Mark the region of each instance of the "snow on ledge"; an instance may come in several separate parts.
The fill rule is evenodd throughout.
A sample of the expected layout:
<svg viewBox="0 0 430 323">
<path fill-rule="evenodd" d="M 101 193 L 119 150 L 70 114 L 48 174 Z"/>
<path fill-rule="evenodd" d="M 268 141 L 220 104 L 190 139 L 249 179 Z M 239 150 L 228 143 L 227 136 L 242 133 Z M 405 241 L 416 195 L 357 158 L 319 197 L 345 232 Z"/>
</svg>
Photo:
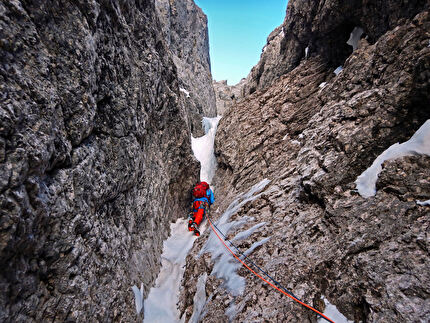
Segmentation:
<svg viewBox="0 0 430 323">
<path fill-rule="evenodd" d="M 187 96 L 185 97 L 190 98 L 190 92 L 183 88 L 180 88 L 180 92 L 182 92 Z"/>
<path fill-rule="evenodd" d="M 343 67 L 342 66 L 338 66 L 334 71 L 333 73 L 337 75 L 336 76 L 343 71 Z"/>
<path fill-rule="evenodd" d="M 367 198 L 376 195 L 376 184 L 379 174 L 382 170 L 382 164 L 388 160 L 392 160 L 406 156 L 421 155 L 426 155 L 430 156 L 430 119 L 425 122 L 409 140 L 401 144 L 397 143 L 394 144 L 377 157 L 371 166 L 359 176 L 355 182 L 357 189 L 360 195 Z"/>
<path fill-rule="evenodd" d="M 417 204 L 421 206 L 430 206 L 430 200 L 426 200 L 428 201 L 416 201 Z"/>
<path fill-rule="evenodd" d="M 347 44 L 353 47 L 353 51 L 355 51 L 358 47 L 358 42 L 360 39 L 360 38 L 364 32 L 364 30 L 360 27 L 355 27 L 352 32 L 351 31 L 350 37 L 347 42 Z"/>
<path fill-rule="evenodd" d="M 333 305 L 323 296 L 321 298 L 324 302 L 326 306 L 325 310 L 323 314 L 332 320 L 337 323 L 354 323 L 353 321 L 349 321 L 343 314 L 339 312 L 337 308 Z M 323 318 L 319 317 L 317 322 L 320 323 L 326 323 L 327 321 Z"/>
</svg>

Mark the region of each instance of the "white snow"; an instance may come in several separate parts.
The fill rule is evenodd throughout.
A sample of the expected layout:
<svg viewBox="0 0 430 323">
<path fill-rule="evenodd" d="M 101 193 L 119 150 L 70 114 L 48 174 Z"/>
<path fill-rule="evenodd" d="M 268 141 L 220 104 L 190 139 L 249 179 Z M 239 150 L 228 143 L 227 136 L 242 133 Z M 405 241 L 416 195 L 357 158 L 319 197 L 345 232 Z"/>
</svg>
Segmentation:
<svg viewBox="0 0 430 323">
<path fill-rule="evenodd" d="M 271 239 L 269 238 L 271 237 L 266 237 L 268 238 L 265 238 L 252 244 L 250 248 L 246 250 L 240 258 L 243 260 L 244 258 L 248 256 L 258 247 L 262 245 Z"/>
<path fill-rule="evenodd" d="M 343 68 L 344 67 L 340 66 L 338 67 L 334 70 L 334 74 L 336 74 L 336 76 L 340 73 L 342 72 Z"/>
<path fill-rule="evenodd" d="M 360 27 L 355 27 L 352 32 L 351 31 L 350 37 L 347 42 L 347 44 L 353 47 L 353 51 L 355 51 L 358 47 L 358 41 L 359 41 L 361 36 L 364 32 L 364 30 Z"/>
<path fill-rule="evenodd" d="M 353 321 L 349 321 L 344 315 L 337 310 L 336 306 L 333 305 L 323 296 L 320 298 L 323 299 L 326 306 L 325 310 L 323 314 L 332 320 L 337 323 L 354 323 Z M 318 323 L 325 323 L 327 322 L 324 318 L 320 317 L 318 317 Z"/>
<path fill-rule="evenodd" d="M 323 82 L 319 85 L 319 89 L 320 87 L 321 89 L 325 87 L 327 83 L 328 82 Z"/>
<path fill-rule="evenodd" d="M 245 279 L 237 274 L 237 269 L 239 269 L 241 265 L 229 252 L 222 244 L 222 243 L 212 230 L 209 237 L 209 238 L 201 250 L 199 256 L 207 252 L 211 253 L 211 258 L 214 264 L 214 267 L 211 274 L 224 281 L 223 287 L 227 289 L 234 297 L 240 295 L 244 292 L 245 286 Z M 267 179 L 264 179 L 255 185 L 246 193 L 239 194 L 235 200 L 230 205 L 220 218 L 215 224 L 226 236 L 230 230 L 232 230 L 241 226 L 254 219 L 247 217 L 243 217 L 239 219 L 229 222 L 230 218 L 243 206 L 247 203 L 260 197 L 264 193 L 260 192 L 271 182 Z"/>
<path fill-rule="evenodd" d="M 180 92 L 182 92 L 187 96 L 185 97 L 190 98 L 190 92 L 183 88 L 180 88 Z"/>
<path fill-rule="evenodd" d="M 148 323 L 157 322 L 180 322 L 179 317 L 179 312 L 176 306 L 179 299 L 179 290 L 180 284 L 185 268 L 185 259 L 196 238 L 193 234 L 187 230 L 187 223 L 186 219 L 178 219 L 176 223 L 172 223 L 170 228 L 171 232 L 171 236 L 163 243 L 162 267 L 154 286 L 150 291 L 148 297 L 144 302 L 144 322 Z"/>
<path fill-rule="evenodd" d="M 143 283 L 141 283 L 141 287 L 139 291 L 139 289 L 136 285 L 132 286 L 132 289 L 134 293 L 135 299 L 136 312 L 139 314 L 141 311 L 143 307 Z"/>
<path fill-rule="evenodd" d="M 416 201 L 417 204 L 421 206 L 430 206 L 430 200 L 425 200 L 427 201 Z"/>
<path fill-rule="evenodd" d="M 379 174 L 382 170 L 382 165 L 385 161 L 413 155 L 426 155 L 430 156 L 430 119 L 425 122 L 409 140 L 401 144 L 397 143 L 394 144 L 377 157 L 371 166 L 359 176 L 355 182 L 357 189 L 360 195 L 367 198 L 376 195 L 376 184 Z"/>
<path fill-rule="evenodd" d="M 306 47 L 305 50 L 305 58 L 308 58 L 309 48 L 310 47 Z"/>
<path fill-rule="evenodd" d="M 201 137 L 197 138 L 191 137 L 192 148 L 193 152 L 196 158 L 200 161 L 201 165 L 200 174 L 200 180 L 208 182 L 210 184 L 215 173 L 216 167 L 216 159 L 214 153 L 214 142 L 217 126 L 221 116 L 213 118 L 203 118 L 203 124 L 205 131 L 205 135 Z"/>
<path fill-rule="evenodd" d="M 258 229 L 266 224 L 266 222 L 262 222 L 262 223 L 257 224 L 245 231 L 239 233 L 231 240 L 233 241 L 237 241 L 242 240 L 247 238 L 251 235 Z"/>
<path fill-rule="evenodd" d="M 162 266 L 154 286 L 150 291 L 147 298 L 144 302 L 144 322 L 148 323 L 171 322 L 183 322 L 185 318 L 180 319 L 177 305 L 179 298 L 179 292 L 180 284 L 185 268 L 185 260 L 196 238 L 187 228 L 187 220 L 183 218 L 171 224 L 170 228 L 171 236 L 163 243 L 163 252 L 161 256 Z M 206 133 L 203 137 L 197 138 L 191 138 L 193 151 L 196 157 L 201 162 L 201 180 L 205 180 L 210 183 L 215 172 L 216 162 L 213 151 L 214 141 L 217 124 L 221 117 L 214 118 L 203 118 L 203 125 Z M 202 275 L 197 282 L 197 292 L 196 296 L 199 300 L 203 300 L 206 278 Z M 195 301 L 195 322 L 197 322 L 202 314 L 205 301 Z M 138 300 L 137 287 L 132 289 L 136 295 L 136 308 L 138 311 Z M 201 233 L 205 231 L 205 226 L 201 224 L 200 229 Z"/>
<path fill-rule="evenodd" d="M 203 274 L 199 276 L 196 286 L 196 292 L 193 299 L 194 306 L 193 307 L 193 313 L 191 317 L 189 322 L 192 323 L 196 323 L 200 322 L 204 315 L 203 311 L 206 301 L 206 294 L 205 289 L 207 277 L 207 273 L 205 271 Z"/>
</svg>

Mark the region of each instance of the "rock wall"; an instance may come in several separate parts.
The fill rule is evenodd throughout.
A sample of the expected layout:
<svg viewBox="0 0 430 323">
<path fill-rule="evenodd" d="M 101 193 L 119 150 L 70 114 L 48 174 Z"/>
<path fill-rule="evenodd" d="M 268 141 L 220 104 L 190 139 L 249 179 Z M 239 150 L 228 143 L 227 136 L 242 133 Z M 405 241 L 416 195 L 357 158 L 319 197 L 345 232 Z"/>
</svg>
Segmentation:
<svg viewBox="0 0 430 323">
<path fill-rule="evenodd" d="M 143 282 L 146 293 L 157 275 L 163 240 L 167 237 L 171 221 L 185 214 L 189 188 L 198 177 L 198 165 L 191 152 L 189 118 L 185 100 L 180 96 L 178 74 L 163 37 L 153 1 L 13 1 L 5 0 L 0 3 L 1 47 L 0 164 L 0 322 L 29 322 L 136 321 L 136 317 L 131 286 Z"/>
<path fill-rule="evenodd" d="M 428 300 L 430 282 L 428 250 L 430 246 L 429 207 L 418 205 L 416 200 L 430 200 L 429 157 L 420 155 L 387 162 L 378 180 L 376 196 L 365 199 L 357 193 L 354 182 L 379 154 L 394 143 L 406 141 L 430 116 L 430 32 L 430 11 L 422 7 L 423 2 L 385 1 L 387 10 L 381 8 L 382 2 L 300 1 L 289 1 L 287 25 L 303 31 L 297 34 L 286 32 L 285 52 L 290 64 L 285 75 L 277 78 L 275 73 L 270 85 L 247 96 L 228 111 L 219 123 L 216 141 L 216 152 L 219 166 L 215 180 L 217 204 L 212 207 L 212 218 L 217 219 L 240 192 L 244 192 L 264 178 L 272 180 L 260 197 L 242 206 L 231 220 L 239 220 L 247 216 L 251 219 L 241 228 L 232 229 L 229 238 L 259 223 L 267 223 L 248 238 L 236 241 L 243 253 L 254 243 L 266 237 L 271 239 L 251 253 L 250 258 L 301 299 L 320 310 L 324 310 L 323 295 L 353 322 L 425 322 L 430 320 Z M 245 292 L 235 297 L 224 288 L 223 282 L 212 276 L 208 277 L 204 292 L 208 299 L 203 310 L 205 322 L 227 321 L 233 316 L 233 322 L 316 322 L 316 315 L 261 282 L 243 268 L 237 272 L 246 279 Z M 214 264 L 208 254 L 196 256 L 209 235 L 206 231 L 197 242 L 188 258 L 180 307 L 188 319 L 193 309 L 194 284 L 203 271 L 211 274 Z M 366 29 L 367 39 L 362 39 L 353 53 L 338 50 L 348 38 L 351 30 L 345 27 L 342 15 L 346 13 L 352 27 L 359 24 Z M 292 24 L 308 17 L 321 17 L 306 28 Z M 333 30 L 342 30 L 343 38 L 326 30 L 328 22 Z M 335 50 L 312 46 L 318 42 L 330 44 Z M 337 75 L 333 74 L 333 67 L 342 64 L 345 69 Z M 304 60 L 304 48 L 310 43 L 310 57 Z M 415 14 L 412 18 L 397 19 Z"/>
<path fill-rule="evenodd" d="M 247 79 L 242 79 L 238 84 L 234 85 L 228 85 L 226 80 L 218 81 L 213 80 L 213 84 L 216 96 L 216 102 L 217 112 L 219 115 L 223 115 L 229 110 L 231 106 L 235 104 L 238 100 L 242 99 L 242 90 L 243 86 Z"/>
<path fill-rule="evenodd" d="M 190 122 L 192 129 L 193 135 L 204 135 L 201 123 L 201 116 L 215 117 L 217 113 L 216 109 L 215 94 L 212 84 L 211 70 L 209 52 L 209 40 L 207 22 L 207 17 L 199 7 L 195 4 L 193 0 L 155 0 L 158 15 L 162 24 L 164 37 L 173 56 L 174 62 L 178 71 L 180 86 L 183 90 L 182 95 L 185 99 L 190 113 Z"/>
<path fill-rule="evenodd" d="M 403 1 L 355 0 L 341 3 L 337 0 L 318 0 L 314 1 L 302 0 L 288 1 L 286 17 L 283 24 L 272 32 L 267 39 L 267 44 L 263 50 L 258 64 L 254 66 L 247 78 L 246 84 L 244 88 L 244 94 L 249 94 L 259 89 L 266 88 L 281 76 L 295 68 L 305 57 L 307 48 L 307 56 L 322 56 L 329 66 L 333 68 L 343 64 L 345 60 L 352 52 L 352 47 L 346 43 L 355 26 L 360 27 L 364 30 L 364 35 L 370 44 L 375 43 L 380 36 L 404 22 L 404 19 L 413 17 L 422 10 L 429 6 L 428 1 L 424 0 Z"/>
</svg>

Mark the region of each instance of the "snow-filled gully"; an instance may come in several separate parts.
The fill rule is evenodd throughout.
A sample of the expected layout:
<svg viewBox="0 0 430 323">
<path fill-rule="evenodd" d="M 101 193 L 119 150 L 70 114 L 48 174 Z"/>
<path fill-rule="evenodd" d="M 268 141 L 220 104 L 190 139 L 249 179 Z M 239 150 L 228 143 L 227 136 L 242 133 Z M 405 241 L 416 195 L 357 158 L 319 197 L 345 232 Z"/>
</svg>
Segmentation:
<svg viewBox="0 0 430 323">
<path fill-rule="evenodd" d="M 170 236 L 164 243 L 161 258 L 162 265 L 154 286 L 149 292 L 147 298 L 143 300 L 143 287 L 132 286 L 135 297 L 136 312 L 144 311 L 144 323 L 185 322 L 185 317 L 181 318 L 177 305 L 179 298 L 181 280 L 185 269 L 186 258 L 197 237 L 187 230 L 187 222 L 185 216 L 170 225 Z M 223 280 L 223 286 L 233 296 L 233 300 L 229 305 L 225 313 L 231 322 L 236 314 L 236 305 L 234 300 L 238 295 L 242 295 L 245 289 L 245 278 L 238 275 L 237 271 L 241 266 L 220 243 L 214 232 L 210 232 L 209 237 L 197 256 L 209 252 L 214 265 L 211 275 Z M 205 136 L 198 138 L 191 137 L 193 153 L 201 164 L 200 179 L 210 183 L 215 173 L 216 167 L 216 160 L 214 154 L 214 141 L 217 127 L 220 117 L 214 118 L 204 118 L 203 123 L 205 130 Z M 249 191 L 239 194 L 222 215 L 216 223 L 217 227 L 226 234 L 232 230 L 237 230 L 253 219 L 249 217 L 243 217 L 230 222 L 230 218 L 244 205 L 260 197 L 270 182 L 267 178 L 254 185 Z M 213 295 L 206 296 L 205 287 L 208 273 L 202 273 L 196 283 L 197 290 L 194 299 L 194 310 L 189 322 L 193 323 L 201 321 L 205 315 L 204 306 L 211 299 Z M 265 225 L 263 221 L 244 231 L 238 232 L 232 240 L 237 241 L 245 239 Z M 327 305 L 324 315 L 330 315 L 337 318 L 337 322 L 349 322 L 338 310 L 324 299 Z M 248 256 L 258 247 L 270 240 L 270 236 L 256 242 L 243 254 Z M 203 222 L 200 232 L 204 232 L 206 226 Z"/>
<path fill-rule="evenodd" d="M 187 230 L 187 222 L 185 216 L 170 225 L 170 237 L 163 243 L 163 252 L 161 256 L 162 266 L 154 286 L 150 291 L 147 298 L 143 301 L 143 290 L 133 286 L 133 291 L 135 295 L 136 309 L 139 312 L 144 309 L 144 323 L 173 322 L 183 322 L 184 318 L 180 319 L 177 304 L 179 297 L 179 293 L 180 283 L 183 276 L 185 265 L 185 260 L 197 237 Z M 210 183 L 214 175 L 216 167 L 216 160 L 214 154 L 214 142 L 217 125 L 221 117 L 214 118 L 203 118 L 203 125 L 206 133 L 203 137 L 197 138 L 191 137 L 193 153 L 201 164 L 200 179 Z M 203 285 L 203 289 L 206 280 L 199 280 L 198 284 Z M 202 234 L 206 227 L 203 225 L 201 230 Z"/>
</svg>

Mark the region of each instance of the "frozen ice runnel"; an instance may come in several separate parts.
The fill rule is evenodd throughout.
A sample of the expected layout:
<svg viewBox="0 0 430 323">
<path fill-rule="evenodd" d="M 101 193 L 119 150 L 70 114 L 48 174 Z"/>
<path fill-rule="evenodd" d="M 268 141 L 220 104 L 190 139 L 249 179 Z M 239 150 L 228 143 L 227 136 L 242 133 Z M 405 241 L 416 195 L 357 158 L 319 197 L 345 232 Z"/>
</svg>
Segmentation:
<svg viewBox="0 0 430 323">
<path fill-rule="evenodd" d="M 202 122 L 205 131 L 205 135 L 197 138 L 191 137 L 192 149 L 195 156 L 201 164 L 200 175 L 200 180 L 208 182 L 210 184 L 215 173 L 216 167 L 217 166 L 216 159 L 214 153 L 214 142 L 218 123 L 222 116 L 220 116 L 213 118 L 203 118 Z"/>
</svg>

